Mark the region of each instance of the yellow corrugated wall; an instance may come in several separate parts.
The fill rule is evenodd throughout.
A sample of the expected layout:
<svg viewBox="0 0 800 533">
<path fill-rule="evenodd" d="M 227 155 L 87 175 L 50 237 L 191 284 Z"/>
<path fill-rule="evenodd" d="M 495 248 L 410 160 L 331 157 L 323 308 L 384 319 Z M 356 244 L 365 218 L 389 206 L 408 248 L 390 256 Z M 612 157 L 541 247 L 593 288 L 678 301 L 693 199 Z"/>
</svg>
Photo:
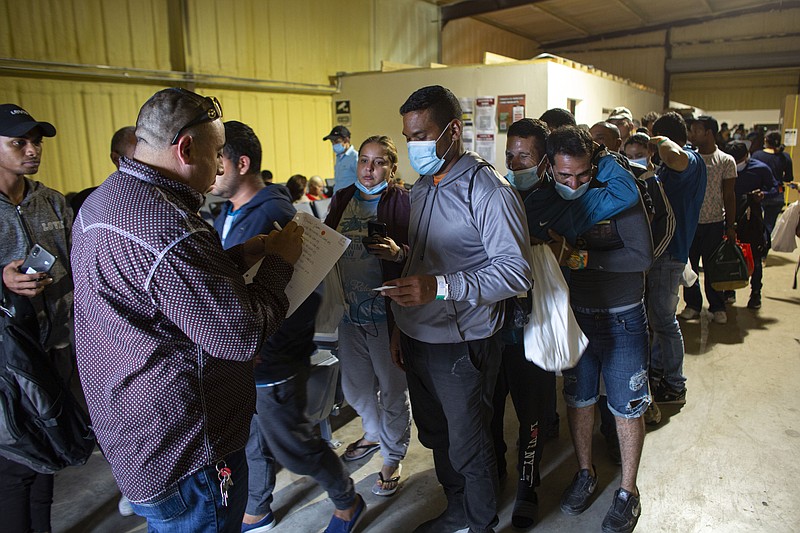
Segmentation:
<svg viewBox="0 0 800 533">
<path fill-rule="evenodd" d="M 44 160 L 38 178 L 65 193 L 100 183 L 113 168 L 108 156 L 111 134 L 120 127 L 134 123 L 140 105 L 157 90 L 179 83 L 178 71 L 186 71 L 194 82 L 187 86 L 202 94 L 218 96 L 222 104 L 225 120 L 240 120 L 252 126 L 263 143 L 265 168 L 271 169 L 279 183 L 295 173 L 332 177 L 333 159 L 330 143 L 320 140 L 333 126 L 331 78 L 337 73 L 379 69 L 381 60 L 423 65 L 438 60 L 437 6 L 419 0 L 351 0 L 345 3 L 316 0 L 32 0 L 24 4 L 0 0 L 0 102 L 18 102 L 38 119 L 50 121 L 58 128 L 57 138 L 46 140 Z M 185 18 L 175 15 L 176 10 L 185 9 Z"/>
</svg>

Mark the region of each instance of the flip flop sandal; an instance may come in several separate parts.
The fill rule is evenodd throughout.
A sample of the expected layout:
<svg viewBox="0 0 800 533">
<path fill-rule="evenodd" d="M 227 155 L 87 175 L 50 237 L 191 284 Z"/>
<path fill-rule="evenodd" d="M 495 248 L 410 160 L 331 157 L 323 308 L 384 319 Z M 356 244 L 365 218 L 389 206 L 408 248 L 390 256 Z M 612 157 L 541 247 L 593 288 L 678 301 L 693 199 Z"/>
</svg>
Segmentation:
<svg viewBox="0 0 800 533">
<path fill-rule="evenodd" d="M 345 452 L 342 456 L 342 459 L 346 462 L 356 461 L 363 458 L 377 451 L 380 447 L 380 443 L 362 444 L 358 444 L 365 439 L 363 437 L 347 446 Z M 357 451 L 361 450 L 360 452 L 354 455 L 352 453 Z"/>
<path fill-rule="evenodd" d="M 372 489 L 372 493 L 379 496 L 386 496 L 386 497 L 394 495 L 397 491 L 399 487 L 399 481 L 401 477 L 402 465 L 398 465 L 395 476 L 388 479 L 383 478 L 382 472 L 378 472 L 378 479 Z M 393 483 L 394 487 L 390 489 L 383 489 L 383 483 Z"/>
</svg>

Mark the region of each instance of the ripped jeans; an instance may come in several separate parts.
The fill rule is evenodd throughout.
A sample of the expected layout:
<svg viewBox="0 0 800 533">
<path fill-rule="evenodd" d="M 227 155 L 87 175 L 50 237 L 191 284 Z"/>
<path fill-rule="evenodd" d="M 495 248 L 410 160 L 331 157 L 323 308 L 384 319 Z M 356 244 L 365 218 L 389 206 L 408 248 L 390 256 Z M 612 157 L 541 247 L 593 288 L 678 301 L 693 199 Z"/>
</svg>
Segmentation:
<svg viewBox="0 0 800 533">
<path fill-rule="evenodd" d="M 578 324 L 590 341 L 576 367 L 563 371 L 565 400 L 568 407 L 578 408 L 590 406 L 598 401 L 601 374 L 607 391 L 609 409 L 615 416 L 628 419 L 640 417 L 651 401 L 647 378 L 649 344 L 646 312 L 643 302 L 617 310 L 596 310 L 573 307 Z"/>
</svg>

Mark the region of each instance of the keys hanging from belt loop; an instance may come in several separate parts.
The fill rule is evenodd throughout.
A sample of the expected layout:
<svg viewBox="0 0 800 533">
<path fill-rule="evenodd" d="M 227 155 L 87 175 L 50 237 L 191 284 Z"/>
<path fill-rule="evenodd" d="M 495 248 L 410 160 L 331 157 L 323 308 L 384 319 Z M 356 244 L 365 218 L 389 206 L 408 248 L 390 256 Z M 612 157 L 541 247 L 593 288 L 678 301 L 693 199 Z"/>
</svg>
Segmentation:
<svg viewBox="0 0 800 533">
<path fill-rule="evenodd" d="M 215 467 L 218 473 L 218 478 L 220 481 L 220 489 L 223 506 L 228 506 L 228 489 L 234 485 L 232 478 L 232 473 L 231 469 L 227 467 L 225 461 L 219 461 Z"/>
</svg>

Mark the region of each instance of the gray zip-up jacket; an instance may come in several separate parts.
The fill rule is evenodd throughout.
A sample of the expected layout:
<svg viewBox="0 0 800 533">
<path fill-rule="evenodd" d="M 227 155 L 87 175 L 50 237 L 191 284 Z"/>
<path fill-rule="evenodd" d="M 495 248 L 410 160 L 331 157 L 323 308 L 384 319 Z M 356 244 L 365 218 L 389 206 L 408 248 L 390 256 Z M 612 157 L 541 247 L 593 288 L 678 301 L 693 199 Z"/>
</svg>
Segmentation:
<svg viewBox="0 0 800 533">
<path fill-rule="evenodd" d="M 0 195 L 0 270 L 13 260 L 25 259 L 33 244 L 38 244 L 58 258 L 49 272 L 54 281 L 39 295 L 29 300 L 37 316 L 41 343 L 46 350 L 56 347 L 64 347 L 72 341 L 73 286 L 70 268 L 70 239 L 72 223 L 72 213 L 63 195 L 34 180 L 25 178 L 25 195 L 19 206 L 15 206 L 5 195 Z M 2 307 L 13 311 L 10 290 L 2 285 Z M 0 312 L 0 321 L 7 315 Z"/>
<path fill-rule="evenodd" d="M 518 195 L 493 168 L 486 166 L 474 171 L 483 162 L 476 153 L 467 151 L 436 187 L 431 176 L 421 176 L 411 190 L 411 211 L 409 233 L 410 252 L 403 275 L 444 275 L 449 286 L 448 300 L 437 300 L 421 306 L 405 307 L 392 303 L 397 325 L 403 333 L 419 341 L 435 344 L 454 343 L 489 338 L 501 328 L 504 317 L 502 300 L 527 291 L 531 285 L 529 233 L 522 203 Z M 469 183 L 474 173 L 473 187 L 470 196 Z"/>
</svg>

